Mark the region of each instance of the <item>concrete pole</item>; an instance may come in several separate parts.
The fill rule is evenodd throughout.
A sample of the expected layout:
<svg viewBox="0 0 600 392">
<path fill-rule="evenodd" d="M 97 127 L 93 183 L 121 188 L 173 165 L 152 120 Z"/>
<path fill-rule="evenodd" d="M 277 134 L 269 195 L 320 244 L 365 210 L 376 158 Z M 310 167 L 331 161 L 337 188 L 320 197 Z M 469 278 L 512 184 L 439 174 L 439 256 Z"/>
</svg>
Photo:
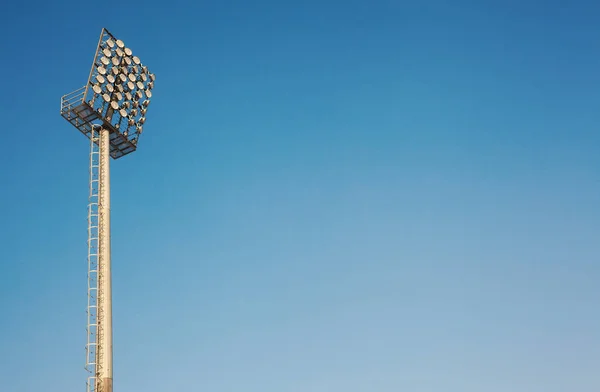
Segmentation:
<svg viewBox="0 0 600 392">
<path fill-rule="evenodd" d="M 102 294 L 98 298 L 99 313 L 102 317 L 98 320 L 99 324 L 98 359 L 97 392 L 113 392 L 113 342 L 112 319 L 112 295 L 111 272 L 110 193 L 110 134 L 108 129 L 101 128 L 99 150 L 100 154 L 99 171 L 99 211 L 100 233 L 99 262 L 100 276 L 98 284 Z"/>
</svg>

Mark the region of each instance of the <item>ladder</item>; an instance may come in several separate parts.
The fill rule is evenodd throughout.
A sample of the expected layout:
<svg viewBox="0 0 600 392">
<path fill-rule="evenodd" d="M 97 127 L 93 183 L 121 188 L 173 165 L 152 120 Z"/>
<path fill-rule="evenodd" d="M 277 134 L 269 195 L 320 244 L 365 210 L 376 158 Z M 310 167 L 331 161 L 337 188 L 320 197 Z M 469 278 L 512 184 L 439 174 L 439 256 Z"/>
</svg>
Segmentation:
<svg viewBox="0 0 600 392">
<path fill-rule="evenodd" d="M 99 312 L 98 304 L 98 300 L 101 295 L 99 291 L 99 281 L 101 278 L 99 275 L 99 239 L 100 235 L 99 198 L 100 170 L 99 131 L 91 126 L 90 142 L 89 183 L 88 216 L 88 255 L 87 259 L 88 265 L 87 284 L 87 325 L 86 332 L 87 336 L 86 351 L 86 361 L 85 368 L 88 373 L 87 379 L 86 392 L 102 392 L 98 390 L 97 375 L 99 371 L 98 356 L 101 349 L 98 345 L 99 339 L 99 322 L 102 316 Z"/>
</svg>

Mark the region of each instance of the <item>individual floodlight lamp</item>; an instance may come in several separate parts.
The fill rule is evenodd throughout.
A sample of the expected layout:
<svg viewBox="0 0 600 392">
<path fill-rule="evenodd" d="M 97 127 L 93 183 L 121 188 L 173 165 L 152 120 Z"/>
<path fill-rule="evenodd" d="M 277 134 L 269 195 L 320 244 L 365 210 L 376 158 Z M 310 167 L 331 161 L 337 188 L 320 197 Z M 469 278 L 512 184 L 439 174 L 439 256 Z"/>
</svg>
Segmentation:
<svg viewBox="0 0 600 392">
<path fill-rule="evenodd" d="M 110 157 L 117 159 L 135 151 L 145 123 L 154 85 L 155 77 L 123 41 L 114 37 L 108 30 L 102 29 L 89 77 L 85 86 L 61 98 L 61 115 L 82 133 L 90 139 L 90 190 L 88 208 L 88 289 L 86 367 L 89 373 L 86 392 L 113 392 L 112 302 L 110 224 Z"/>
</svg>

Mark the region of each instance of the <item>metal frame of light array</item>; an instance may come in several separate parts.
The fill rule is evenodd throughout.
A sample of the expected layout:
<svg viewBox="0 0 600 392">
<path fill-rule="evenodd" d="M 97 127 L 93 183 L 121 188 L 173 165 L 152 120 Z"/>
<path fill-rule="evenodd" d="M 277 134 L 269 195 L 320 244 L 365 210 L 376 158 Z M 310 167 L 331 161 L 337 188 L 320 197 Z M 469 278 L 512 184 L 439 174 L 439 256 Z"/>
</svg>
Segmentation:
<svg viewBox="0 0 600 392">
<path fill-rule="evenodd" d="M 131 153 L 137 149 L 138 140 L 143 129 L 155 79 L 155 75 L 151 73 L 122 41 L 116 38 L 106 29 L 102 29 L 88 80 L 85 86 L 62 97 L 61 102 L 61 115 L 88 138 L 92 137 L 94 125 L 99 125 L 110 130 L 110 155 L 115 159 Z"/>
<path fill-rule="evenodd" d="M 107 29 L 103 29 L 101 35 L 83 99 L 98 115 L 103 122 L 112 132 L 120 134 L 111 137 L 111 144 L 127 141 L 135 149 L 144 124 L 154 85 L 155 75 L 150 72 L 133 53 L 131 49 L 125 46 L 124 42 L 114 37 Z"/>
</svg>

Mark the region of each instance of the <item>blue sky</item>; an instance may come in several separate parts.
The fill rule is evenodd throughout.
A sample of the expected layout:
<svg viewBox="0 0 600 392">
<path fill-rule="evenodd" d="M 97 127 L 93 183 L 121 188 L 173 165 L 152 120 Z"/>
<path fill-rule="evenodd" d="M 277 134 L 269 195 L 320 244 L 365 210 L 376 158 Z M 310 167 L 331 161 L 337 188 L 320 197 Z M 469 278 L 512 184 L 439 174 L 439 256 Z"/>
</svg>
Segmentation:
<svg viewBox="0 0 600 392">
<path fill-rule="evenodd" d="M 230 1 L 206 2 L 116 2 L 105 9 L 97 2 L 12 2 L 0 13 L 2 63 L 0 184 L 0 381 L 7 392 L 84 391 L 87 159 L 87 140 L 59 116 L 59 97 L 85 84 L 100 29 L 104 26 L 127 43 L 158 77 L 139 151 L 112 164 L 115 391 L 310 392 L 348 391 L 551 392 L 600 390 L 600 316 L 598 312 L 600 260 L 600 51 L 600 6 L 591 1 L 301 1 Z"/>
</svg>

